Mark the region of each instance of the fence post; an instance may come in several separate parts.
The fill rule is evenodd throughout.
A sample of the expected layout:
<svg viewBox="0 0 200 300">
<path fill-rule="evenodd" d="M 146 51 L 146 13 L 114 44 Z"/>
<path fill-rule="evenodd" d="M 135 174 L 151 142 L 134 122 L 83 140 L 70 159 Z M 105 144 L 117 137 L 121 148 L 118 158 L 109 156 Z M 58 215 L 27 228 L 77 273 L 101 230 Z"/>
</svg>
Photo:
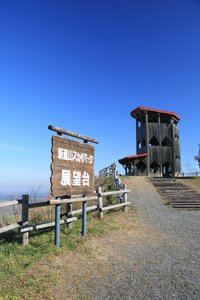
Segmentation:
<svg viewBox="0 0 200 300">
<path fill-rule="evenodd" d="M 25 205 L 29 204 L 29 195 L 27 194 L 23 195 L 22 196 L 22 227 L 27 226 L 28 226 L 29 222 L 28 221 L 28 207 Z M 22 244 L 24 245 L 28 245 L 28 239 L 29 233 L 27 232 L 23 233 L 22 234 Z"/>
<path fill-rule="evenodd" d="M 127 193 L 123 193 L 123 203 L 127 203 Z M 127 189 L 127 185 L 125 184 L 123 184 L 123 189 Z M 127 206 L 124 206 L 124 212 L 127 212 Z"/>
<path fill-rule="evenodd" d="M 99 216 L 100 219 L 103 219 L 102 202 L 101 189 L 101 187 L 97 187 L 98 200 L 98 204 Z"/>
<path fill-rule="evenodd" d="M 67 218 L 72 218 L 72 204 L 67 204 Z M 67 224 L 68 229 L 72 229 L 72 222 L 68 223 Z M 66 197 L 70 199 L 71 199 L 71 196 Z"/>
</svg>

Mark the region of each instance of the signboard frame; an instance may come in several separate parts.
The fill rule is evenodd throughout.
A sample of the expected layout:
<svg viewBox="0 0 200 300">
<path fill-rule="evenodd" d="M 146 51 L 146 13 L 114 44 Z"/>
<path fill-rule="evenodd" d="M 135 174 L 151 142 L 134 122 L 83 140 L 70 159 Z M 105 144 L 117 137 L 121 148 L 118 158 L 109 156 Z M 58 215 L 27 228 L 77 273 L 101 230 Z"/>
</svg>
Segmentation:
<svg viewBox="0 0 200 300">
<path fill-rule="evenodd" d="M 52 170 L 51 179 L 51 193 L 53 197 L 69 196 L 76 195 L 88 195 L 94 193 L 94 163 L 95 147 L 92 145 L 86 143 L 82 143 L 73 139 L 69 139 L 60 135 L 56 134 L 52 136 L 52 147 L 51 149 L 52 155 L 51 172 Z"/>
</svg>

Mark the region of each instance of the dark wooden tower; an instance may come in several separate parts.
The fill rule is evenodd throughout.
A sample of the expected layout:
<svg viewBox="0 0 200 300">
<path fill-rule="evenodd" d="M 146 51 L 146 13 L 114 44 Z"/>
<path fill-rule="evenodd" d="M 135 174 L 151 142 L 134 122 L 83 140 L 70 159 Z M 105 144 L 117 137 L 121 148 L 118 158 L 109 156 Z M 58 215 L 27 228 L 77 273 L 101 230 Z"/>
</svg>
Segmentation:
<svg viewBox="0 0 200 300">
<path fill-rule="evenodd" d="M 136 119 L 136 151 L 137 155 L 126 157 L 119 160 L 125 169 L 127 174 L 139 176 L 143 176 L 162 177 L 167 176 L 176 177 L 181 174 L 180 140 L 178 123 L 180 119 L 180 117 L 174 113 L 165 111 L 141 107 L 139 107 L 131 112 L 131 116 Z"/>
</svg>

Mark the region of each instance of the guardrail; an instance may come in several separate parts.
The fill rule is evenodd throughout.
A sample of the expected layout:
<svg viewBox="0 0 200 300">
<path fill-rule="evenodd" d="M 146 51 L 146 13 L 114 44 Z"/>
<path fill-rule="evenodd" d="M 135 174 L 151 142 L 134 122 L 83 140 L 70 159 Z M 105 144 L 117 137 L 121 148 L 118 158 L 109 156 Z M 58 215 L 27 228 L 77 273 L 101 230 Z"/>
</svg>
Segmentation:
<svg viewBox="0 0 200 300">
<path fill-rule="evenodd" d="M 28 245 L 29 233 L 30 231 L 37 230 L 50 227 L 55 227 L 55 244 L 59 249 L 60 233 L 60 225 L 67 224 L 69 229 L 72 228 L 72 222 L 77 220 L 77 217 L 71 217 L 77 214 L 82 213 L 82 232 L 83 236 L 86 236 L 86 215 L 87 211 L 96 210 L 98 209 L 99 213 L 99 218 L 102 219 L 103 217 L 103 211 L 120 207 L 124 207 L 124 211 L 127 212 L 127 205 L 130 205 L 130 202 L 127 202 L 127 192 L 131 191 L 126 188 L 120 191 L 121 195 L 123 195 L 123 203 L 112 205 L 107 207 L 103 207 L 102 196 L 118 194 L 118 191 L 107 192 L 101 193 L 101 187 L 97 187 L 97 196 L 79 198 L 74 198 L 78 196 L 67 197 L 63 197 L 60 199 L 52 199 L 44 202 L 34 203 L 29 203 L 29 194 L 22 195 L 22 199 L 19 199 L 7 202 L 0 203 L 0 208 L 16 205 L 22 204 L 22 221 L 9 225 L 0 228 L 0 234 L 14 229 L 19 228 L 19 231 L 22 235 L 22 245 Z M 55 204 L 55 221 L 46 223 L 33 225 L 29 225 L 29 209 L 46 206 L 51 206 Z M 72 211 L 72 203 L 83 202 L 83 209 Z M 60 204 L 67 204 L 67 212 L 60 214 Z M 91 201 L 93 200 L 97 200 L 99 204 L 91 206 L 87 208 L 87 201 Z M 63 220 L 59 220 L 66 214 L 67 218 Z"/>
</svg>

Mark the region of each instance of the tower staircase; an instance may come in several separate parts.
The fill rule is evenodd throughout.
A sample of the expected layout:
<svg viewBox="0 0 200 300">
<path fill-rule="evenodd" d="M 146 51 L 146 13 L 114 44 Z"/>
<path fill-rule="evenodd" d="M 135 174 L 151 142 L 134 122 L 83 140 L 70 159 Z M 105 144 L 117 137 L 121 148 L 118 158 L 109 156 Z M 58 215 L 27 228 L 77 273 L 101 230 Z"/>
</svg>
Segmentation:
<svg viewBox="0 0 200 300">
<path fill-rule="evenodd" d="M 163 196 L 169 201 L 173 208 L 182 209 L 196 210 L 200 210 L 200 193 L 197 192 L 191 189 L 171 178 L 149 178 L 149 181 L 158 189 L 159 189 Z"/>
</svg>

